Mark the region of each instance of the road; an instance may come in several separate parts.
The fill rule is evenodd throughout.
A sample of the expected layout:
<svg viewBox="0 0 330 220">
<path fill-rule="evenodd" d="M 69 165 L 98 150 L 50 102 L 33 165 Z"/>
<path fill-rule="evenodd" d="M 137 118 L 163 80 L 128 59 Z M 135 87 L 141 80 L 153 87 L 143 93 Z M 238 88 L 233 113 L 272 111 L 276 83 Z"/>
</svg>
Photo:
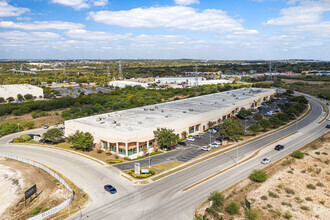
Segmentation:
<svg viewBox="0 0 330 220">
<path fill-rule="evenodd" d="M 210 192 L 214 190 L 223 190 L 248 176 L 253 169 L 265 167 L 260 162 L 262 158 L 267 157 L 277 160 L 285 156 L 328 131 L 325 127 L 326 122 L 318 124 L 322 114 L 322 107 L 316 102 L 310 99 L 313 109 L 310 115 L 298 123 L 298 132 L 291 136 L 278 142 L 286 146 L 284 150 L 278 151 L 273 150 L 275 144 L 265 148 L 254 158 L 243 164 L 238 166 L 184 192 L 181 190 L 231 165 L 235 164 L 237 150 L 232 150 L 222 154 L 148 185 L 138 185 L 134 186 L 124 178 L 120 178 L 116 168 L 102 165 L 91 160 L 86 159 L 79 156 L 58 150 L 54 150 L 46 148 L 17 145 L 10 145 L 6 144 L 9 139 L 4 138 L 0 140 L 0 151 L 6 153 L 16 155 L 35 160 L 53 168 L 67 177 L 79 187 L 84 188 L 94 202 L 87 209 L 83 210 L 83 219 L 180 219 L 192 219 L 193 215 L 193 211 L 196 206 L 206 199 Z M 240 147 L 238 151 L 238 160 L 244 159 L 260 148 L 287 135 L 296 131 L 296 125 L 294 124 L 285 129 Z M 113 184 L 118 190 L 117 194 L 111 195 L 103 191 L 103 185 L 109 183 Z M 76 219 L 81 218 L 76 215 Z"/>
</svg>

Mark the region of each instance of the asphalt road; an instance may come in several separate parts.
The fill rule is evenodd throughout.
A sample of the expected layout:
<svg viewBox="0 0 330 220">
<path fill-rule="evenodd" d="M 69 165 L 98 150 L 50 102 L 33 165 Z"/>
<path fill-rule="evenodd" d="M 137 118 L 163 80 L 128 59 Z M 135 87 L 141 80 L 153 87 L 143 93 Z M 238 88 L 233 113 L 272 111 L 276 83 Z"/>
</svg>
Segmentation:
<svg viewBox="0 0 330 220">
<path fill-rule="evenodd" d="M 277 143 L 265 148 L 259 153 L 257 157 L 215 177 L 206 182 L 196 186 L 187 191 L 183 192 L 182 189 L 231 165 L 235 164 L 237 150 L 232 150 L 191 167 L 148 185 L 140 185 L 134 186 L 125 179 L 120 177 L 116 168 L 101 165 L 95 162 L 70 153 L 46 148 L 17 145 L 9 145 L 5 143 L 9 138 L 0 139 L 0 152 L 7 153 L 32 159 L 47 165 L 60 172 L 72 181 L 79 187 L 84 188 L 94 202 L 88 208 L 83 210 L 83 219 L 188 219 L 192 219 L 194 208 L 201 202 L 205 200 L 211 191 L 216 190 L 222 190 L 247 177 L 253 169 L 265 167 L 260 162 L 262 158 L 267 157 L 277 160 L 285 156 L 328 131 L 325 127 L 326 123 L 318 124 L 322 111 L 321 106 L 317 103 L 311 100 L 310 101 L 313 106 L 313 112 L 307 117 L 298 123 L 298 133 L 282 140 L 278 143 L 285 145 L 285 149 L 281 151 L 272 150 Z M 245 145 L 239 148 L 238 153 L 238 160 L 242 160 L 250 155 L 256 150 L 274 141 L 295 131 L 297 126 L 295 124 L 289 127 L 271 135 Z M 103 185 L 111 183 L 119 190 L 117 194 L 111 195 L 103 191 Z M 80 215 L 76 215 L 74 219 L 80 219 Z"/>
</svg>

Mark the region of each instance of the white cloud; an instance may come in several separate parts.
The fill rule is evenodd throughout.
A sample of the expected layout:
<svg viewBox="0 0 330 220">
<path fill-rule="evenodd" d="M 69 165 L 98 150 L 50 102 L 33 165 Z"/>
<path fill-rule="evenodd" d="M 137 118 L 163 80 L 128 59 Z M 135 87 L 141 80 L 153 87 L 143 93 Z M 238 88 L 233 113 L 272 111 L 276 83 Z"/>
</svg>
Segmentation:
<svg viewBox="0 0 330 220">
<path fill-rule="evenodd" d="M 49 41 L 59 39 L 62 37 L 59 34 L 51 32 L 26 32 L 14 31 L 10 31 L 8 32 L 0 32 L 0 38 L 2 38 L 15 41 L 15 40 L 20 42 L 22 41 L 26 42 L 29 41 L 38 41 L 42 40 Z"/>
<path fill-rule="evenodd" d="M 94 40 L 113 41 L 126 39 L 128 37 L 132 35 L 130 34 L 116 34 L 104 32 L 97 32 L 89 31 L 82 29 L 78 29 L 76 30 L 70 30 L 66 32 L 66 35 L 70 37 L 75 39 Z"/>
<path fill-rule="evenodd" d="M 0 17 L 5 17 L 18 16 L 25 13 L 26 12 L 31 11 L 27 8 L 15 7 L 8 4 L 6 0 L 1 0 L 0 3 Z"/>
<path fill-rule="evenodd" d="M 93 4 L 95 5 L 93 6 L 104 6 L 108 4 L 108 0 L 97 0 L 96 1 L 95 0 Z"/>
<path fill-rule="evenodd" d="M 199 0 L 174 0 L 175 2 L 175 4 L 180 5 L 184 5 L 185 6 L 193 4 L 199 4 Z"/>
<path fill-rule="evenodd" d="M 42 30 L 53 29 L 64 30 L 75 29 L 84 28 L 84 25 L 82 24 L 74 23 L 70 22 L 54 21 L 38 21 L 31 23 L 23 23 L 21 22 L 17 23 L 10 21 L 0 21 L 0 28 L 10 28 L 14 29 L 33 30 Z"/>
<path fill-rule="evenodd" d="M 246 30 L 242 25 L 240 20 L 236 20 L 227 15 L 227 13 L 221 10 L 211 9 L 207 9 L 200 12 L 194 8 L 181 6 L 175 6 L 171 7 L 152 7 L 144 9 L 142 8 L 137 8 L 125 11 L 108 11 L 90 12 L 88 19 L 92 19 L 97 22 L 124 27 L 139 28 L 155 28 L 160 27 L 181 29 L 195 31 L 202 31 L 218 33 L 239 32 L 252 31 L 256 33 L 258 32 L 255 30 Z"/>
<path fill-rule="evenodd" d="M 280 11 L 281 17 L 271 19 L 264 23 L 263 24 L 263 25 L 274 26 L 287 26 L 292 25 L 311 24 L 316 23 L 320 21 L 323 13 L 330 11 L 330 0 L 326 0 L 312 1 L 308 0 L 306 1 L 299 1 L 300 4 L 297 6 L 286 8 L 285 8 Z M 290 5 L 291 4 L 297 1 L 289 1 Z"/>
<path fill-rule="evenodd" d="M 108 0 L 52 0 L 52 3 L 57 3 L 62 5 L 71 7 L 75 9 L 76 10 L 78 10 L 86 8 L 91 8 L 89 7 L 93 5 L 96 6 L 104 6 L 108 4 Z"/>
</svg>

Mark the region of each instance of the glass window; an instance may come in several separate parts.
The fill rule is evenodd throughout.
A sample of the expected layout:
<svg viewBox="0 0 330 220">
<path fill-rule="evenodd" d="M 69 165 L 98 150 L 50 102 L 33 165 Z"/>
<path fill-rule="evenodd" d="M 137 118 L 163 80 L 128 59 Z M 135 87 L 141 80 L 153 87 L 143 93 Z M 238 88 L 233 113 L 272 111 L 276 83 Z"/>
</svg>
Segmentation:
<svg viewBox="0 0 330 220">
<path fill-rule="evenodd" d="M 136 148 L 137 147 L 133 148 L 129 150 L 128 151 L 128 156 L 130 156 L 134 154 L 134 150 L 136 154 Z"/>
<path fill-rule="evenodd" d="M 104 150 L 105 149 L 107 149 L 107 142 L 102 142 Z"/>
<path fill-rule="evenodd" d="M 121 148 L 119 148 L 119 153 L 120 155 L 124 155 L 125 157 L 126 154 L 126 150 Z"/>
<path fill-rule="evenodd" d="M 194 133 L 194 127 L 192 126 L 193 127 L 189 127 L 189 134 Z"/>
<path fill-rule="evenodd" d="M 149 141 L 149 148 L 152 148 L 153 146 L 153 142 L 151 141 Z"/>
<path fill-rule="evenodd" d="M 110 151 L 116 152 L 116 146 L 115 146 L 111 144 L 110 145 Z"/>
<path fill-rule="evenodd" d="M 196 125 L 195 128 L 196 131 L 199 131 L 200 127 L 200 125 Z"/>
</svg>

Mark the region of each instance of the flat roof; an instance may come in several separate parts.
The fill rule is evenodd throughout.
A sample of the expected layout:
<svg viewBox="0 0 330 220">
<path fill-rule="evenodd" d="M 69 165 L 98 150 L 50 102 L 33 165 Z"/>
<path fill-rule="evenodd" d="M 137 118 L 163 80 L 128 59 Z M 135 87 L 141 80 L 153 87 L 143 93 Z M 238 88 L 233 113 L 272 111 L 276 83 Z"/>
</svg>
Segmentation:
<svg viewBox="0 0 330 220">
<path fill-rule="evenodd" d="M 166 124 L 174 121 L 204 113 L 210 112 L 221 108 L 232 107 L 232 103 L 251 98 L 256 96 L 256 94 L 260 94 L 265 92 L 274 91 L 273 89 L 245 88 L 206 95 L 163 103 L 113 112 L 76 119 L 69 120 L 101 128 L 107 129 L 111 132 L 128 135 L 143 130 L 158 127 L 162 127 L 163 124 Z"/>
</svg>

